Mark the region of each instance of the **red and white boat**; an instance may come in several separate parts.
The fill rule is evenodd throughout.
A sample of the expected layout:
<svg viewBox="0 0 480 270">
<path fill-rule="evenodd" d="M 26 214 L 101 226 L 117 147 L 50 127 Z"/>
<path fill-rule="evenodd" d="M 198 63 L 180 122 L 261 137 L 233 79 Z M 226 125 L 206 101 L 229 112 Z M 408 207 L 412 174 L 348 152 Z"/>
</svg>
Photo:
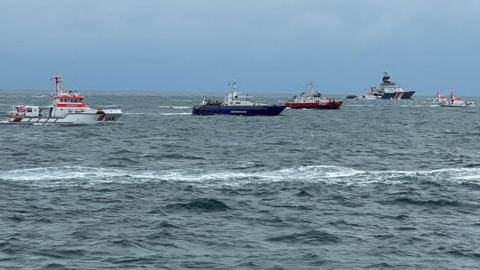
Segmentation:
<svg viewBox="0 0 480 270">
<path fill-rule="evenodd" d="M 286 102 L 286 106 L 292 109 L 338 109 L 342 105 L 343 101 L 332 98 L 327 98 L 322 96 L 318 91 L 314 90 L 312 82 L 306 85 L 306 91 L 299 96 L 295 96 Z"/>
<path fill-rule="evenodd" d="M 55 81 L 56 87 L 56 91 L 53 95 L 52 105 L 43 107 L 28 105 L 13 105 L 8 113 L 7 123 L 16 124 L 92 124 L 117 121 L 121 116 L 123 112 L 119 109 L 92 109 L 88 104 L 83 103 L 84 97 L 75 91 L 67 90 L 63 88 L 60 76 L 56 76 L 51 79 Z"/>
<path fill-rule="evenodd" d="M 461 107 L 474 106 L 474 102 L 465 102 L 463 98 L 456 96 L 455 96 L 453 92 L 452 92 L 448 98 L 441 101 L 440 106 L 447 107 Z"/>
<path fill-rule="evenodd" d="M 438 92 L 437 92 L 436 96 L 433 100 L 433 103 L 438 104 L 446 103 L 448 102 L 448 98 L 446 96 L 442 95 Z"/>
</svg>

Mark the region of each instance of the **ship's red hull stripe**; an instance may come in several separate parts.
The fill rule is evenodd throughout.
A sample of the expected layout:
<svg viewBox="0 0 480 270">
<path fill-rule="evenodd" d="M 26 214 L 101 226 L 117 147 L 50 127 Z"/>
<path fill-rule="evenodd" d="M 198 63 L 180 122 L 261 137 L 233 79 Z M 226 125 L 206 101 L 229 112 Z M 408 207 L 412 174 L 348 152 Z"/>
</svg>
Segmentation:
<svg viewBox="0 0 480 270">
<path fill-rule="evenodd" d="M 60 96 L 56 96 L 53 98 L 58 99 L 78 99 L 82 100 L 85 98 L 82 96 L 78 96 L 66 95 L 62 95 Z"/>
<path fill-rule="evenodd" d="M 57 106 L 55 107 L 70 108 L 85 108 L 90 107 L 86 104 L 73 104 L 63 103 L 59 103 L 55 105 Z"/>
<path fill-rule="evenodd" d="M 336 101 L 334 102 L 330 102 L 322 104 L 318 103 L 287 103 L 286 105 L 291 108 L 296 109 L 301 109 L 305 108 L 306 109 L 325 108 L 331 108 L 333 109 L 338 108 L 341 106 L 342 102 L 340 101 Z"/>
</svg>

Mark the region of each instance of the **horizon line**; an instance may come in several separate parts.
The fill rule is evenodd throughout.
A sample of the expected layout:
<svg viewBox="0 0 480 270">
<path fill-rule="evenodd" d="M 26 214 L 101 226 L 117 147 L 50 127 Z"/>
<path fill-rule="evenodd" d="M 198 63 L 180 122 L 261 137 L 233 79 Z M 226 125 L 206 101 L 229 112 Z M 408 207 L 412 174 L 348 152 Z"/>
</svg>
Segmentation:
<svg viewBox="0 0 480 270">
<path fill-rule="evenodd" d="M 195 90 L 158 90 L 126 89 L 78 89 L 72 91 L 87 92 L 117 92 L 133 94 L 136 92 L 139 94 L 144 93 L 161 93 L 169 95 L 175 94 L 175 93 L 184 95 L 185 94 L 196 94 L 200 95 L 207 94 L 214 94 L 227 93 L 229 90 L 217 90 L 203 91 L 200 93 L 191 92 Z M 277 91 L 271 90 L 265 90 L 261 91 L 248 91 L 250 92 L 240 91 L 245 93 L 260 94 L 266 94 L 285 95 L 298 94 L 298 92 Z M 11 92 L 18 91 L 41 91 L 45 92 L 50 91 L 56 91 L 53 89 L 28 88 L 16 89 L 4 89 L 0 88 L 0 91 L 7 91 Z M 326 96 L 344 96 L 351 95 L 362 96 L 362 94 L 342 93 L 332 93 L 324 92 Z M 429 95 L 416 93 L 416 97 L 430 97 L 435 96 L 435 94 Z M 479 95 L 462 95 L 468 97 L 479 97 Z"/>
</svg>

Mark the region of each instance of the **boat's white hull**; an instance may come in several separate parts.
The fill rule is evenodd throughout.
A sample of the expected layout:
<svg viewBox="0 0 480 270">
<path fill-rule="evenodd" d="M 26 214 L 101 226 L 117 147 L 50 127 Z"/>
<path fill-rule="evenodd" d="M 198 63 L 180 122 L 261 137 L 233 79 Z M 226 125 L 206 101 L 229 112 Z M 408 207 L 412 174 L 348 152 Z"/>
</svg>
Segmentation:
<svg viewBox="0 0 480 270">
<path fill-rule="evenodd" d="M 74 125 L 95 124 L 103 123 L 108 122 L 115 122 L 121 117 L 122 113 L 120 109 L 111 109 L 109 110 L 98 110 L 90 112 L 73 113 L 69 113 L 62 117 L 24 117 L 9 117 L 7 122 L 13 124 L 70 124 Z"/>
<path fill-rule="evenodd" d="M 440 104 L 440 106 L 445 107 L 465 107 L 468 105 L 464 104 Z"/>
<path fill-rule="evenodd" d="M 359 97 L 361 98 L 356 98 L 356 100 L 368 100 L 366 101 L 374 100 L 378 100 L 381 98 L 375 98 L 377 97 L 373 98 L 367 97 L 369 98 L 365 97 L 366 98 L 362 97 Z"/>
</svg>

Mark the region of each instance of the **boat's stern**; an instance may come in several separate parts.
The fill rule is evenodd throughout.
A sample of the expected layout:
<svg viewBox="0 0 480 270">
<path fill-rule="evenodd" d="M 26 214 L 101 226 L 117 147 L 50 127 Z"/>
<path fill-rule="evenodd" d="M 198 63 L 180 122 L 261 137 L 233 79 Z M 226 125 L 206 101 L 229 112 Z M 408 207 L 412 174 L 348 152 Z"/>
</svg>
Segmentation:
<svg viewBox="0 0 480 270">
<path fill-rule="evenodd" d="M 98 109 L 96 113 L 97 116 L 96 121 L 101 122 L 111 122 L 118 121 L 118 120 L 122 115 L 122 110 L 120 109 Z"/>
<path fill-rule="evenodd" d="M 199 115 L 200 113 L 199 107 L 200 106 L 197 105 L 193 106 L 192 111 L 192 115 Z"/>
</svg>

